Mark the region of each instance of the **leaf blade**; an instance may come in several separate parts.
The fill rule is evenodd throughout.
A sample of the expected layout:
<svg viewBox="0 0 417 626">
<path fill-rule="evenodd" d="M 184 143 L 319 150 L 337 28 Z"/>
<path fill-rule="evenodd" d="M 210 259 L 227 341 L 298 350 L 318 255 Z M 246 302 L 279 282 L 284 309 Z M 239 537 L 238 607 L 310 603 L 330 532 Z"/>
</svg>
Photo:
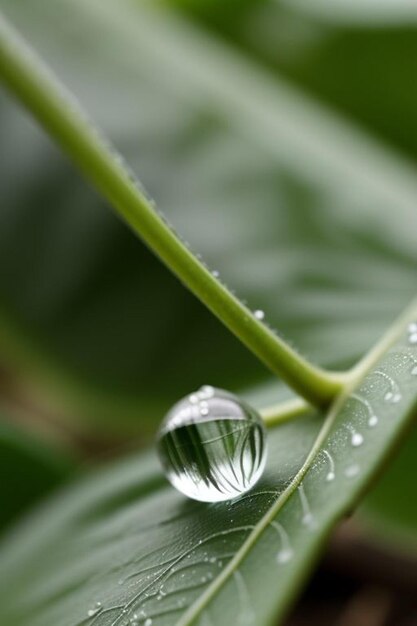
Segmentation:
<svg viewBox="0 0 417 626">
<path fill-rule="evenodd" d="M 236 501 L 222 505 L 208 505 L 186 501 L 163 482 L 152 458 L 144 458 L 143 479 L 138 482 L 136 460 L 123 464 L 118 472 L 112 468 L 65 496 L 19 534 L 3 549 L 0 570 L 8 573 L 0 587 L 0 615 L 14 626 L 61 624 L 68 626 L 84 623 L 99 626 L 121 625 L 138 615 L 158 626 L 176 623 L 182 625 L 215 623 L 223 626 L 236 619 L 236 602 L 238 623 L 271 623 L 276 616 L 283 617 L 331 527 L 355 505 L 414 413 L 417 403 L 416 351 L 407 324 L 417 319 L 415 304 L 363 364 L 345 397 L 338 400 L 322 424 L 318 416 L 306 417 L 270 432 L 271 452 L 266 474 L 260 488 Z M 37 556 L 47 554 L 35 582 L 30 568 L 39 567 Z M 393 382 L 402 397 L 394 403 L 388 394 Z M 8 583 L 18 589 L 18 596 L 5 592 Z M 378 417 L 378 423 L 370 425 L 372 414 Z M 97 612 L 87 617 L 99 605 Z"/>
</svg>

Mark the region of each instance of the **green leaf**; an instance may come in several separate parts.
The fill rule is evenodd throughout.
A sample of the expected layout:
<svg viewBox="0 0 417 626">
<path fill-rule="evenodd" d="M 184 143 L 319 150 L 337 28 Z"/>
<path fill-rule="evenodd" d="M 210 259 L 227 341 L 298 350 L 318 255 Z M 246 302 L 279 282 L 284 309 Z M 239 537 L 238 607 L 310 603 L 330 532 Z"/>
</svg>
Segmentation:
<svg viewBox="0 0 417 626">
<path fill-rule="evenodd" d="M 3 410 L 0 421 L 0 528 L 1 532 L 38 501 L 67 481 L 71 473 L 72 465 L 69 455 L 54 451 L 45 444 L 31 436 L 5 419 Z"/>
<path fill-rule="evenodd" d="M 416 185 L 410 168 L 284 85 L 175 18 L 122 2 L 39 2 L 35 15 L 27 3 L 4 0 L 1 5 L 76 94 L 126 156 L 160 206 L 182 234 L 252 307 L 265 309 L 268 322 L 290 336 L 301 350 L 323 364 L 350 362 L 367 349 L 414 292 L 415 245 L 414 240 Z M 266 376 L 258 364 L 187 294 L 101 205 L 32 124 L 6 103 L 3 110 L 2 148 L 6 165 L 2 194 L 8 200 L 0 218 L 1 282 L 5 312 L 2 336 L 6 362 L 26 376 L 38 375 L 50 393 L 65 392 L 67 404 L 101 421 L 105 416 L 144 422 L 160 413 L 172 400 L 204 381 L 226 387 L 242 386 Z M 17 185 L 15 171 L 26 185 Z"/>
<path fill-rule="evenodd" d="M 351 510 L 380 467 L 417 407 L 417 353 L 408 324 L 417 317 L 416 304 L 366 359 L 356 373 L 355 383 L 345 396 L 338 399 L 323 421 L 318 415 L 306 417 L 270 431 L 269 464 L 260 486 L 237 501 L 208 505 L 186 500 L 166 484 L 152 455 L 134 458 L 96 474 L 65 494 L 35 516 L 28 518 L 23 526 L 3 543 L 0 561 L 0 618 L 10 626 L 77 626 L 82 624 L 100 626 L 124 626 L 136 621 L 155 626 L 201 624 L 271 624 L 281 620 L 333 524 Z"/>
<path fill-rule="evenodd" d="M 411 154 L 415 158 L 417 154 L 417 95 L 415 90 L 409 88 L 417 69 L 416 5 L 412 2 L 378 2 L 334 0 L 271 0 L 236 3 L 232 0 L 209 0 L 203 3 L 198 0 L 171 0 L 175 5 L 185 6 L 190 14 L 228 39 L 232 43 L 266 65 L 305 89 L 310 93 L 390 142 Z"/>
<path fill-rule="evenodd" d="M 361 25 L 366 24 L 388 25 L 395 24 L 406 24 L 415 23 L 417 19 L 417 11 L 415 3 L 411 0 L 383 0 L 376 2 L 373 0 L 314 0 L 309 2 L 308 0 L 280 0 L 282 5 L 288 5 L 308 15 L 317 16 L 325 21 L 340 23 L 355 24 Z"/>
<path fill-rule="evenodd" d="M 402 443 L 401 448 L 396 456 L 390 463 L 388 468 L 368 495 L 358 511 L 358 518 L 368 530 L 371 536 L 387 543 L 388 539 L 396 547 L 409 553 L 413 550 L 417 553 L 417 539 L 416 535 L 417 523 L 417 513 L 415 503 L 415 468 L 417 449 L 417 429 L 415 426 Z"/>
</svg>

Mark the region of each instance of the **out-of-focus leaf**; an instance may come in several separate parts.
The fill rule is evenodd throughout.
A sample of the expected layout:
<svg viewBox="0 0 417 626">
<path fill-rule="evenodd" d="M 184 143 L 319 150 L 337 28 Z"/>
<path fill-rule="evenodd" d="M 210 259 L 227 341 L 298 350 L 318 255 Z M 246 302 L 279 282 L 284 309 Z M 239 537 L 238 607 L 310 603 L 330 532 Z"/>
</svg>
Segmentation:
<svg viewBox="0 0 417 626">
<path fill-rule="evenodd" d="M 389 2 L 330 0 L 264 0 L 236 4 L 231 0 L 205 0 L 164 0 L 186 9 L 188 13 L 221 34 L 238 47 L 265 64 L 281 76 L 285 76 L 314 95 L 406 151 L 417 158 L 417 90 L 412 87 L 417 70 L 417 5 L 411 0 Z"/>
<path fill-rule="evenodd" d="M 361 25 L 365 24 L 378 25 L 404 24 L 415 23 L 417 20 L 417 7 L 414 0 L 297 0 L 273 0 L 289 7 L 298 9 L 303 13 L 309 15 L 316 16 L 325 21 L 347 24 L 356 24 Z"/>
<path fill-rule="evenodd" d="M 2 415 L 0 422 L 0 525 L 1 531 L 36 502 L 48 494 L 66 481 L 71 473 L 72 464 L 69 458 L 64 454 L 59 454 L 34 437 L 30 437 L 21 429 L 4 420 Z"/>
<path fill-rule="evenodd" d="M 321 363 L 348 363 L 368 348 L 415 291 L 415 238 L 417 186 L 413 169 L 283 84 L 179 20 L 138 3 L 42 1 L 36 3 L 1 0 L 5 11 L 72 89 L 121 150 L 165 213 L 187 240 L 254 308 L 264 308 L 268 322 L 279 327 L 299 348 Z M 3 173 L 1 178 L 3 205 L 0 217 L 0 282 L 6 318 L 14 321 L 3 325 L 2 342 L 8 359 L 23 376 L 29 371 L 46 377 L 49 391 L 64 387 L 73 401 L 99 420 L 108 415 L 143 422 L 193 386 L 204 381 L 232 388 L 260 378 L 263 370 L 158 263 L 99 202 L 44 137 L 12 104 L 3 102 L 1 121 Z"/>
<path fill-rule="evenodd" d="M 402 443 L 401 449 L 394 459 L 390 462 L 389 467 L 366 498 L 358 514 L 363 523 L 368 526 L 373 535 L 386 541 L 388 539 L 409 552 L 413 548 L 417 553 L 417 511 L 415 494 L 416 490 L 415 482 L 417 451 L 417 431 L 415 427 Z"/>
<path fill-rule="evenodd" d="M 397 328 L 397 340 L 393 336 L 368 365 L 369 369 L 345 398 L 339 399 L 324 420 L 317 416 L 306 417 L 272 430 L 269 439 L 269 460 L 265 476 L 255 490 L 234 501 L 208 505 L 186 500 L 163 480 L 153 457 L 134 458 L 96 475 L 64 494 L 35 517 L 30 517 L 15 535 L 4 542 L 0 554 L 0 619 L 9 626 L 125 626 L 137 623 L 155 626 L 190 625 L 277 624 L 287 610 L 319 549 L 334 523 L 349 511 L 367 486 L 414 411 L 417 403 L 416 350 L 410 344 L 405 323 Z M 387 395 L 387 389 L 393 396 L 395 387 L 395 403 Z"/>
</svg>

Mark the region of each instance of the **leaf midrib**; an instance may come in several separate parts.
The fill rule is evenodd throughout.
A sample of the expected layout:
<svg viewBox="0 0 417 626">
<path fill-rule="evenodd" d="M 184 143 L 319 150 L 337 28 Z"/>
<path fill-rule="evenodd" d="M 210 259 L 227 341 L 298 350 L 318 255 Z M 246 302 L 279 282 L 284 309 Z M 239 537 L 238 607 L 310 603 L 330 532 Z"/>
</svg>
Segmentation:
<svg viewBox="0 0 417 626">
<path fill-rule="evenodd" d="M 239 567 L 241 563 L 265 530 L 279 513 L 283 507 L 301 483 L 308 470 L 309 470 L 335 422 L 344 403 L 351 393 L 387 350 L 392 346 L 402 333 L 405 326 L 417 315 L 417 298 L 410 305 L 394 323 L 381 339 L 352 371 L 348 382 L 342 394 L 334 401 L 305 461 L 294 477 L 269 510 L 260 520 L 246 538 L 239 549 L 214 582 L 210 584 L 197 601 L 193 603 L 178 622 L 176 626 L 189 626 L 210 602 L 225 583 Z"/>
</svg>

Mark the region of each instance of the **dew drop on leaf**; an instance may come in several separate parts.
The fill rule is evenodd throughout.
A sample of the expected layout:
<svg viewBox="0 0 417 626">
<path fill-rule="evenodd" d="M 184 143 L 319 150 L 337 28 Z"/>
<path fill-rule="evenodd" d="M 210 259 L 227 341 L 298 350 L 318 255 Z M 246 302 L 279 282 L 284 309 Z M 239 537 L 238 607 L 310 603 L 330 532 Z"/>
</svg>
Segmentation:
<svg viewBox="0 0 417 626">
<path fill-rule="evenodd" d="M 354 433 L 352 436 L 351 440 L 352 446 L 357 447 L 363 444 L 363 436 L 359 433 Z"/>
<path fill-rule="evenodd" d="M 162 424 L 158 436 L 158 448 L 159 456 L 167 478 L 179 491 L 191 498 L 207 502 L 217 502 L 236 498 L 253 487 L 262 474 L 266 460 L 266 431 L 260 416 L 254 409 L 231 393 L 205 385 L 198 391 L 188 396 L 179 402 L 170 410 Z"/>
<path fill-rule="evenodd" d="M 254 317 L 259 320 L 264 320 L 265 316 L 265 314 L 263 310 L 262 310 L 259 309 L 254 311 Z"/>
<path fill-rule="evenodd" d="M 101 610 L 102 609 L 102 605 L 101 602 L 96 602 L 94 606 L 95 607 L 90 608 L 87 613 L 88 617 L 93 617 L 97 615 Z"/>
</svg>

